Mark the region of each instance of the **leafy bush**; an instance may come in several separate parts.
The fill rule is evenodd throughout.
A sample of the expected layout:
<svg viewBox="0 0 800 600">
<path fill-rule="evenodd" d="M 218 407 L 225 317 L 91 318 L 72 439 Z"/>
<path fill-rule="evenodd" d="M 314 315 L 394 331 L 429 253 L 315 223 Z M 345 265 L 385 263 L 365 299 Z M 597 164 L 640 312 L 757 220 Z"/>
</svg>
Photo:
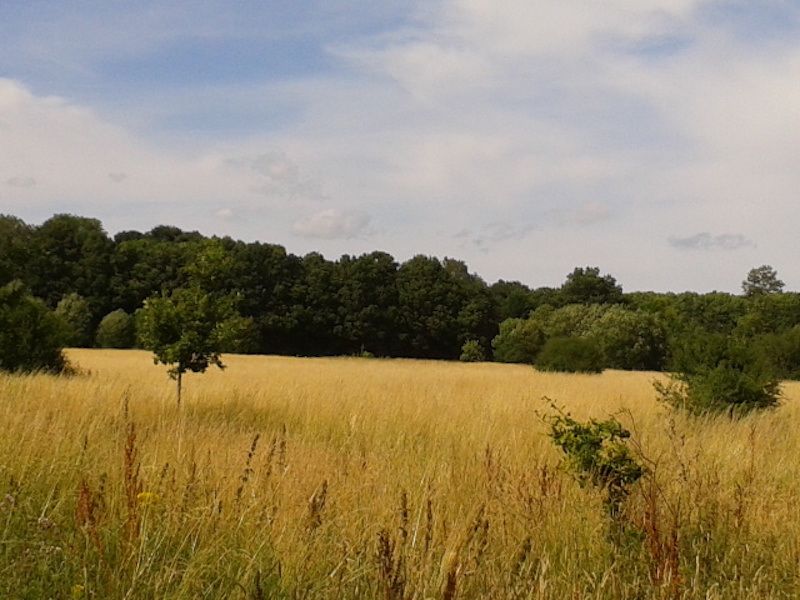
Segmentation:
<svg viewBox="0 0 800 600">
<path fill-rule="evenodd" d="M 483 349 L 477 340 L 468 340 L 463 344 L 460 360 L 464 362 L 481 362 L 485 360 L 485 354 Z"/>
<path fill-rule="evenodd" d="M 501 323 L 499 333 L 492 342 L 495 360 L 508 363 L 522 363 L 533 364 L 538 354 L 544 345 L 547 337 L 544 330 L 542 320 L 533 316 L 528 319 L 507 319 Z M 535 315 L 541 311 L 536 311 Z"/>
<path fill-rule="evenodd" d="M 537 368 L 547 371 L 598 373 L 603 370 L 603 357 L 597 342 L 593 338 L 571 337 L 556 337 L 548 340 L 536 360 Z"/>
<path fill-rule="evenodd" d="M 98 327 L 96 335 L 96 342 L 99 347 L 106 348 L 130 348 L 134 346 L 135 336 L 134 318 L 122 309 L 118 309 L 106 315 L 101 321 Z"/>
<path fill-rule="evenodd" d="M 745 341 L 717 335 L 708 337 L 705 344 L 695 339 L 684 348 L 684 353 L 676 358 L 682 369 L 672 374 L 669 383 L 654 382 L 654 386 L 661 400 L 675 407 L 687 410 L 690 414 L 726 413 L 732 416 L 738 416 L 754 410 L 776 407 L 780 397 L 780 386 L 775 368 L 750 344 Z"/>
<path fill-rule="evenodd" d="M 544 328 L 548 337 L 583 337 L 591 335 L 593 326 L 611 307 L 597 304 L 571 304 L 544 314 Z"/>
<path fill-rule="evenodd" d="M 65 323 L 67 327 L 67 331 L 64 343 L 70 346 L 77 347 L 87 347 L 91 345 L 92 337 L 91 333 L 92 325 L 92 317 L 91 310 L 88 303 L 83 297 L 76 293 L 71 293 L 64 296 L 56 307 L 55 314 L 61 318 Z"/>
<path fill-rule="evenodd" d="M 0 369 L 8 371 L 37 371 L 64 372 L 67 368 L 67 363 L 62 351 L 63 341 L 66 335 L 65 324 L 39 300 L 31 296 L 21 282 L 15 281 L 0 288 Z"/>
<path fill-rule="evenodd" d="M 632 311 L 619 306 L 614 306 L 609 308 L 589 326 L 589 335 L 598 341 L 603 357 L 604 367 L 609 368 L 632 370 L 660 370 L 666 359 L 666 333 L 664 327 L 654 315 L 639 311 Z"/>
<path fill-rule="evenodd" d="M 610 516 L 616 519 L 623 503 L 629 494 L 630 486 L 636 483 L 643 475 L 645 470 L 633 456 L 626 442 L 631 433 L 614 418 L 599 421 L 592 419 L 585 423 L 578 422 L 567 413 L 557 409 L 557 414 L 544 417 L 550 428 L 549 436 L 566 456 L 566 463 L 569 469 L 583 486 L 589 484 L 605 491 L 605 503 Z"/>
</svg>

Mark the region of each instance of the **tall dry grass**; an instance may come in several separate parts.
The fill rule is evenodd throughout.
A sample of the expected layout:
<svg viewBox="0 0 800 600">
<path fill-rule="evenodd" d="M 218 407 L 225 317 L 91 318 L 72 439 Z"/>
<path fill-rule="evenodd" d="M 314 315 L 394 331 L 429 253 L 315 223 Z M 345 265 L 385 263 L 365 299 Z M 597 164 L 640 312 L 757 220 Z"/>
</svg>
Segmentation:
<svg viewBox="0 0 800 600">
<path fill-rule="evenodd" d="M 174 385 L 144 351 L 70 351 L 70 359 L 88 373 L 72 378 L 0 375 L 0 597 L 20 598 L 598 598 L 800 598 L 800 386 L 785 385 L 785 402 L 779 410 L 734 421 L 723 418 L 692 421 L 655 403 L 651 374 L 610 372 L 597 376 L 543 374 L 525 366 L 398 361 L 228 356 L 228 370 L 186 377 L 184 407 L 176 409 Z M 605 417 L 620 410 L 653 474 L 628 500 L 629 537 L 622 543 L 610 537 L 599 492 L 582 488 L 558 466 L 560 459 L 535 411 L 547 410 L 544 395 L 565 406 L 576 418 Z"/>
</svg>

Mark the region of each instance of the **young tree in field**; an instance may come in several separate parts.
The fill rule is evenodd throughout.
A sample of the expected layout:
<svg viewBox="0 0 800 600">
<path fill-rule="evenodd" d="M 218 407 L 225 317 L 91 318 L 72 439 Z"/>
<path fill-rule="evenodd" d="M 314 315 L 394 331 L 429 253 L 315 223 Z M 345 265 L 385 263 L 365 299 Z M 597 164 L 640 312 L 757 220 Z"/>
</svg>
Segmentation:
<svg viewBox="0 0 800 600">
<path fill-rule="evenodd" d="M 750 270 L 746 278 L 742 283 L 742 288 L 746 296 L 756 296 L 782 292 L 785 283 L 777 278 L 777 271 L 768 265 L 763 265 Z"/>
<path fill-rule="evenodd" d="M 235 311 L 232 297 L 209 294 L 196 285 L 188 288 L 182 288 L 146 299 L 142 309 L 137 314 L 137 333 L 141 346 L 154 352 L 154 363 L 169 365 L 169 376 L 177 381 L 177 401 L 180 406 L 182 387 L 182 375 L 187 372 L 205 372 L 211 364 L 223 370 L 225 366 L 221 359 L 221 352 L 233 344 L 246 323 Z"/>
</svg>

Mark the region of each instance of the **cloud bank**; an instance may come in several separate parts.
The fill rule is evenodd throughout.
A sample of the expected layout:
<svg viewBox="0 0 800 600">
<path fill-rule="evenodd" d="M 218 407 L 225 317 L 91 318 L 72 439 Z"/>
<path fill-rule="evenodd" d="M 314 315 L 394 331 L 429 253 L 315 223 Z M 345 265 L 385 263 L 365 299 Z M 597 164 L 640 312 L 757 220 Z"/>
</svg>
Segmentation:
<svg viewBox="0 0 800 600">
<path fill-rule="evenodd" d="M 744 273 L 755 264 L 772 263 L 791 287 L 800 288 L 800 271 L 791 255 L 800 209 L 796 199 L 800 176 L 794 147 L 800 132 L 800 7 L 778 2 L 759 6 L 698 0 L 618 0 L 591 2 L 454 0 L 382 6 L 349 0 L 360 24 L 319 20 L 287 12 L 267 29 L 267 8 L 230 10 L 212 1 L 199 14 L 158 3 L 128 19 L 130 27 L 116 39 L 103 24 L 126 15 L 106 14 L 102 23 L 86 14 L 39 21 L 33 13 L 7 26 L 11 49 L 0 62 L 14 77 L 0 80 L 0 184 L 0 210 L 39 220 L 58 210 L 101 216 L 111 229 L 149 226 L 166 221 L 190 228 L 282 243 L 298 253 L 318 249 L 330 254 L 386 249 L 402 259 L 418 252 L 462 257 L 488 279 L 519 279 L 535 285 L 557 285 L 575 265 L 598 264 L 631 289 L 736 289 Z M 247 43 L 260 50 L 290 48 L 285 64 L 240 63 L 237 78 L 227 76 L 223 65 L 209 64 L 209 78 L 168 85 L 149 75 L 168 48 L 201 58 Z M 75 93 L 62 95 L 46 87 L 50 80 Z M 84 44 L 58 30 L 80 31 Z M 695 252 L 689 262 L 686 250 L 736 250 L 732 252 Z M 119 90 L 107 83 L 112 66 Z M 81 90 L 103 89 L 96 97 Z"/>
</svg>

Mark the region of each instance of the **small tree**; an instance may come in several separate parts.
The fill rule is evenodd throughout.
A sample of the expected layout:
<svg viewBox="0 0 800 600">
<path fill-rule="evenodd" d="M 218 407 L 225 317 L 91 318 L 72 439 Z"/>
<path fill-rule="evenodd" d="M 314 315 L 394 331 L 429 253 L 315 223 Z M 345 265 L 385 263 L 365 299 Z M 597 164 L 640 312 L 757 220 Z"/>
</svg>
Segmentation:
<svg viewBox="0 0 800 600">
<path fill-rule="evenodd" d="M 547 415 L 543 418 L 549 426 L 549 435 L 553 442 L 564 453 L 566 466 L 582 485 L 591 485 L 605 492 L 604 504 L 613 524 L 620 525 L 620 512 L 632 486 L 646 473 L 644 467 L 637 461 L 627 443 L 630 433 L 616 418 L 612 417 L 604 421 L 590 420 L 584 423 L 575 420 L 567 413 L 553 405 L 556 415 Z"/>
<path fill-rule="evenodd" d="M 782 292 L 785 285 L 777 276 L 777 271 L 769 265 L 763 265 L 750 270 L 746 278 L 742 283 L 742 288 L 745 295 L 750 297 L 755 296 Z"/>
<path fill-rule="evenodd" d="M 127 312 L 122 309 L 118 309 L 109 313 L 103 318 L 98 326 L 96 337 L 96 345 L 102 348 L 129 348 L 133 347 L 135 339 L 135 333 L 134 320 Z"/>
<path fill-rule="evenodd" d="M 754 410 L 777 407 L 780 397 L 780 384 L 776 367 L 748 340 L 742 340 L 718 334 L 705 336 L 686 341 L 672 360 L 677 369 L 672 373 L 668 382 L 655 381 L 654 385 L 660 400 L 695 415 L 714 413 L 726 413 L 731 416 L 740 416 Z"/>
<path fill-rule="evenodd" d="M 69 346 L 80 347 L 87 347 L 91 345 L 92 314 L 88 303 L 83 297 L 76 293 L 69 293 L 64 296 L 56 307 L 55 312 L 66 323 L 68 330 L 67 337 L 64 342 Z"/>
<path fill-rule="evenodd" d="M 24 285 L 18 281 L 14 281 L 0 288 L 0 370 L 13 371 L 38 371 L 63 372 L 68 368 L 62 349 L 65 332 L 64 323 L 46 307 L 44 303 L 30 295 Z"/>
<path fill-rule="evenodd" d="M 467 341 L 463 344 L 460 359 L 463 362 L 481 362 L 485 360 L 485 356 L 484 351 L 479 342 L 479 341 L 473 339 Z"/>
<path fill-rule="evenodd" d="M 244 322 L 233 309 L 233 299 L 229 296 L 218 296 L 206 293 L 196 285 L 189 288 L 179 288 L 171 293 L 149 298 L 137 314 L 137 335 L 142 346 L 154 352 L 154 363 L 169 365 L 168 373 L 177 383 L 177 401 L 180 406 L 182 387 L 182 376 L 186 371 L 204 373 L 211 364 L 224 369 L 221 359 L 221 351 L 236 338 Z"/>
</svg>

